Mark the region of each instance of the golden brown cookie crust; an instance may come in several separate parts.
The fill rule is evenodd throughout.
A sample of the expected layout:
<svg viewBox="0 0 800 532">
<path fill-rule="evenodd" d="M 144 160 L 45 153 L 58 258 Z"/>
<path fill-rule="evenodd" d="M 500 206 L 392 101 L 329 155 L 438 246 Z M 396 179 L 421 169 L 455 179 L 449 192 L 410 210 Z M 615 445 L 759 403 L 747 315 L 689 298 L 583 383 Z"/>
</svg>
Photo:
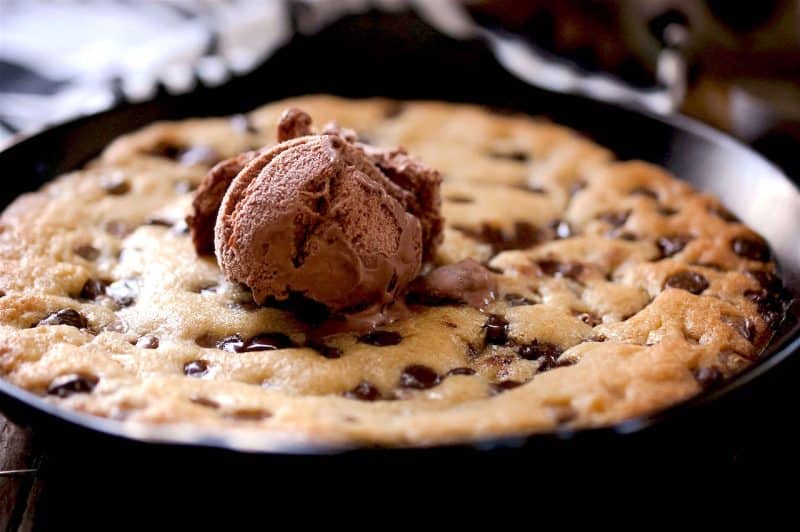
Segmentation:
<svg viewBox="0 0 800 532">
<path fill-rule="evenodd" d="M 0 371 L 5 379 L 60 406 L 100 416 L 149 424 L 187 423 L 202 427 L 255 430 L 264 434 L 307 441 L 413 445 L 604 425 L 676 404 L 755 361 L 771 336 L 762 297 L 772 287 L 774 268 L 758 235 L 728 215 L 719 203 L 646 162 L 616 162 L 609 151 L 560 126 L 521 115 L 502 116 L 473 105 L 307 96 L 269 104 L 243 117 L 156 124 L 119 139 L 85 169 L 58 178 L 35 193 L 23 195 L 4 211 L 0 224 Z M 225 281 L 212 257 L 196 256 L 184 220 L 191 208 L 193 190 L 213 163 L 274 142 L 276 119 L 288 107 L 302 108 L 320 124 L 335 121 L 381 147 L 401 146 L 441 172 L 445 239 L 435 258 L 442 265 L 470 257 L 492 267 L 500 295 L 485 313 L 465 306 L 418 307 L 411 317 L 382 328 L 389 332 L 366 338 L 343 335 L 306 347 L 307 326 L 280 309 L 255 307 L 244 290 Z M 278 349 L 247 350 L 261 341 Z"/>
</svg>

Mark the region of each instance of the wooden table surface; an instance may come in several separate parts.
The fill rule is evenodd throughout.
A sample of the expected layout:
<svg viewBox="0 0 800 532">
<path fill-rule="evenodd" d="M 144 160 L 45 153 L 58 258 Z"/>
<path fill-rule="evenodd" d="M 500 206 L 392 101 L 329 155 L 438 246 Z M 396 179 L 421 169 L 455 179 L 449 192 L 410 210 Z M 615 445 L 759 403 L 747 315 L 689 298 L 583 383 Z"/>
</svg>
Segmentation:
<svg viewBox="0 0 800 532">
<path fill-rule="evenodd" d="M 36 449 L 30 430 L 17 427 L 0 414 L 0 471 L 8 473 L 0 474 L 0 531 L 27 531 L 33 529 L 36 502 L 41 491 L 41 483 L 36 473 L 42 462 L 42 456 Z"/>
</svg>

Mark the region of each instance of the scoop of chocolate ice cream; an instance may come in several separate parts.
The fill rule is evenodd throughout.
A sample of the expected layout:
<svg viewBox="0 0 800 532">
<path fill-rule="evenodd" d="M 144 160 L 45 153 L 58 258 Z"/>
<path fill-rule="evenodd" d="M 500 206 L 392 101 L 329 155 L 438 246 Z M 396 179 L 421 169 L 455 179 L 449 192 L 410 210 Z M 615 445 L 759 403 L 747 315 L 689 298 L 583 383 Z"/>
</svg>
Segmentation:
<svg viewBox="0 0 800 532">
<path fill-rule="evenodd" d="M 218 164 L 207 176 L 195 198 L 193 215 L 188 219 L 197 252 L 209 251 L 210 229 L 213 225 L 215 251 L 220 267 L 228 279 L 248 285 L 259 304 L 271 298 L 281 301 L 297 295 L 324 305 L 333 313 L 346 313 L 387 304 L 403 293 L 420 271 L 424 257 L 430 257 L 441 238 L 439 175 L 399 150 L 380 150 L 357 143 L 352 132 L 329 124 L 322 135 L 310 135 L 310 117 L 295 108 L 284 113 L 279 128 L 280 144 Z M 297 133 L 302 136 L 286 140 Z"/>
</svg>

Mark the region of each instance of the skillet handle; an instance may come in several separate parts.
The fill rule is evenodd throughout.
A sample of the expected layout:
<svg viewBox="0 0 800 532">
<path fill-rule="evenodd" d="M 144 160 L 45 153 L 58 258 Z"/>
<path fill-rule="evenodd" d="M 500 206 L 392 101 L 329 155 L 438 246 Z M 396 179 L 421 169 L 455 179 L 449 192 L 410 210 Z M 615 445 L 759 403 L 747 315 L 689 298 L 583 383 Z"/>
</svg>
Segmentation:
<svg viewBox="0 0 800 532">
<path fill-rule="evenodd" d="M 675 24 L 668 25 L 663 34 L 664 46 L 657 56 L 656 73 L 656 85 L 650 88 L 635 87 L 607 74 L 590 72 L 565 61 L 558 60 L 538 49 L 518 35 L 501 30 L 487 28 L 476 23 L 458 0 L 428 2 L 416 0 L 415 5 L 419 14 L 438 29 L 455 38 L 479 38 L 486 42 L 501 65 L 514 75 L 532 85 L 554 91 L 581 95 L 604 102 L 631 107 L 659 114 L 669 114 L 677 111 L 685 98 L 687 79 L 687 63 L 680 49 L 687 38 L 686 27 Z"/>
</svg>

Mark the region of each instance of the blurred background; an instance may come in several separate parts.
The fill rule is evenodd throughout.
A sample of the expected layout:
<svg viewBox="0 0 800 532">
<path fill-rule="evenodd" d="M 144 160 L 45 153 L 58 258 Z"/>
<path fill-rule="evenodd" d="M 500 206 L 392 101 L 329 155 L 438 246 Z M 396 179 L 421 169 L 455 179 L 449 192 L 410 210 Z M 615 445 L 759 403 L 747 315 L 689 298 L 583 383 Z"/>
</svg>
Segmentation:
<svg viewBox="0 0 800 532">
<path fill-rule="evenodd" d="M 0 0 L 0 142 L 69 118 L 106 109 L 122 101 L 141 101 L 153 97 L 159 89 L 172 93 L 190 92 L 198 85 L 215 86 L 255 69 L 295 33 L 311 34 L 345 16 L 372 11 L 399 13 L 411 10 L 450 37 L 485 40 L 503 60 L 504 65 L 528 82 L 556 90 L 581 93 L 665 113 L 678 110 L 728 131 L 777 159 L 800 143 L 800 0 L 481 0 L 150 0 Z"/>
</svg>

